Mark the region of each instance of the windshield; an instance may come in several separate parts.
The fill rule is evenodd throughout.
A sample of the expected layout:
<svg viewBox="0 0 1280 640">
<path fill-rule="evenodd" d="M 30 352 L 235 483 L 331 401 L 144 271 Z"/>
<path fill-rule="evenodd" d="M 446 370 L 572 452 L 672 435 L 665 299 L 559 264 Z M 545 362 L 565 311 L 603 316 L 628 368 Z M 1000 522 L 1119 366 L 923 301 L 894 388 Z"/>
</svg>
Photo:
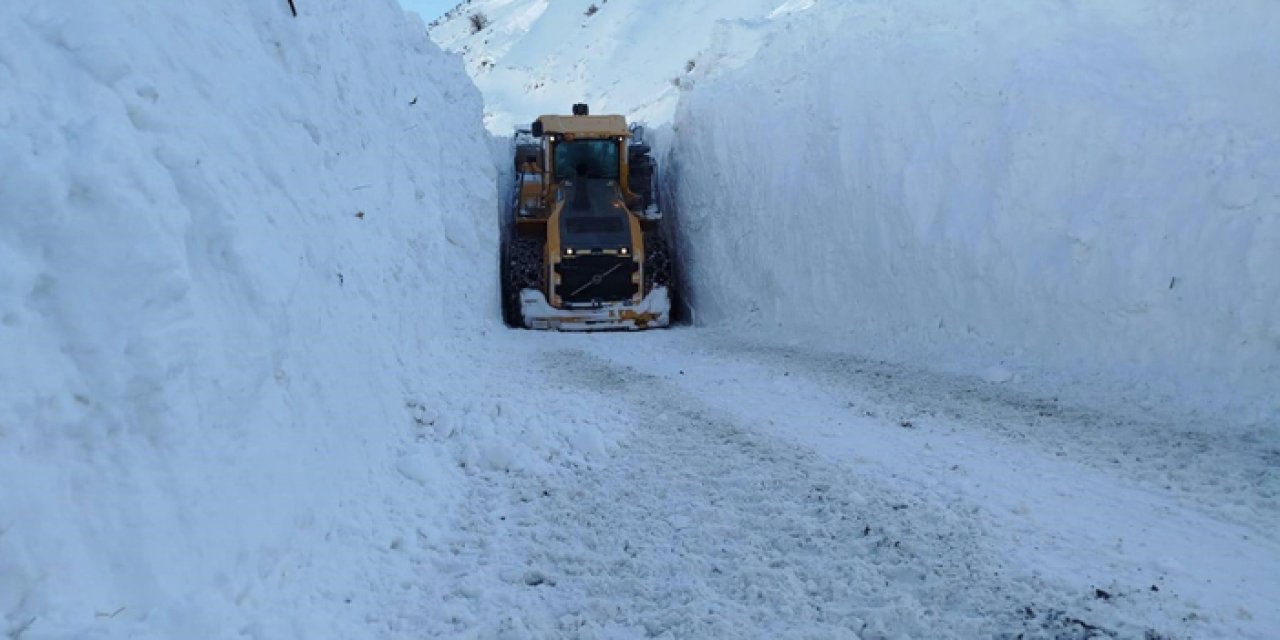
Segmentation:
<svg viewBox="0 0 1280 640">
<path fill-rule="evenodd" d="M 598 178 L 617 179 L 619 165 L 618 144 L 615 140 L 606 139 L 602 140 L 557 141 L 554 149 L 555 159 L 555 173 L 558 180 L 577 176 L 580 168 L 590 178 Z"/>
</svg>

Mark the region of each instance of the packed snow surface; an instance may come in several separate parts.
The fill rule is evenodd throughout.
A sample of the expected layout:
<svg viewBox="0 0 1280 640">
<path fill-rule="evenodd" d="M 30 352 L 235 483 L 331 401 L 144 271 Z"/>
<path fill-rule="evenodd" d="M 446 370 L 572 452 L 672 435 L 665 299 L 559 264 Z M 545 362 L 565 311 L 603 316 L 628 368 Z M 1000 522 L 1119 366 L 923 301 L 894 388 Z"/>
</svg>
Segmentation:
<svg viewBox="0 0 1280 640">
<path fill-rule="evenodd" d="M 1051 389 L 1015 388 L 969 375 L 941 374 L 833 351 L 791 346 L 728 331 L 700 329 L 633 335 L 535 335 L 523 341 L 546 386 L 608 394 L 629 425 L 616 454 L 599 463 L 537 479 L 492 473 L 474 487 L 452 548 L 439 567 L 457 584 L 444 609 L 423 623 L 435 635 L 476 637 L 691 638 L 1271 638 L 1280 628 L 1280 543 L 1273 526 L 1280 514 L 1275 442 L 1255 432 L 1211 439 L 1137 408 L 1101 400 L 1081 406 L 1054 398 Z"/>
</svg>

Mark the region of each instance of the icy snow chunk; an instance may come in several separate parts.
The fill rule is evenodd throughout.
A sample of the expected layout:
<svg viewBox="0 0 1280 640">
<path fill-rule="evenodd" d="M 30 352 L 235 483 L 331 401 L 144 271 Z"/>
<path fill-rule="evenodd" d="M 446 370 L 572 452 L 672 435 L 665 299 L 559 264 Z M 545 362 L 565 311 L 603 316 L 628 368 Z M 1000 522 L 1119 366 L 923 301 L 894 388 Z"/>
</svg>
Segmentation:
<svg viewBox="0 0 1280 640">
<path fill-rule="evenodd" d="M 816 4 L 816 0 L 786 0 L 768 15 L 768 19 L 775 19 L 792 13 L 796 13 L 810 9 Z"/>
<path fill-rule="evenodd" d="M 395 468 L 401 475 L 417 484 L 427 488 L 446 484 L 451 481 L 445 471 L 446 466 L 436 456 L 426 453 L 416 453 L 403 456 L 396 462 Z"/>
<path fill-rule="evenodd" d="M 602 458 L 608 453 L 603 435 L 597 428 L 578 428 L 570 431 L 567 438 L 571 447 L 588 458 Z"/>
</svg>

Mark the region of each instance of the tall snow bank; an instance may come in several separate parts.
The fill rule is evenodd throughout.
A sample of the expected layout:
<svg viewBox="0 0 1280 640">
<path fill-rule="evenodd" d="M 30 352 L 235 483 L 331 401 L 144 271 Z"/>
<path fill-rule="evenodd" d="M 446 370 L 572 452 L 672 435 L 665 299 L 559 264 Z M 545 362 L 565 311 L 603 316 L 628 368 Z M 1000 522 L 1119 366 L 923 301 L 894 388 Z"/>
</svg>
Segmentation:
<svg viewBox="0 0 1280 640">
<path fill-rule="evenodd" d="M 775 32 L 751 64 L 684 94 L 672 162 L 693 304 L 700 320 L 714 324 L 751 323 L 816 334 L 880 354 L 1000 368 L 1022 366 L 1154 384 L 1150 389 L 1255 410 L 1254 417 L 1275 417 L 1280 370 L 1280 115 L 1280 39 L 1280 7 L 1264 0 L 1209 6 L 1160 2 L 916 2 L 823 3 Z"/>
<path fill-rule="evenodd" d="M 416 451 L 412 429 L 420 412 L 448 413 L 449 390 L 483 389 L 481 377 L 456 374 L 471 364 L 445 344 L 458 326 L 483 324 L 497 315 L 494 170 L 481 122 L 481 100 L 457 60 L 426 41 L 422 21 L 407 17 L 394 1 L 299 0 L 296 19 L 284 0 L 180 3 L 11 0 L 0 4 L 0 326 L 0 633 L 10 637 L 394 637 L 355 593 L 376 572 L 369 563 L 394 548 L 391 511 L 429 530 L 448 474 L 468 458 L 519 465 L 520 456 L 482 456 L 486 433 L 516 428 L 477 400 L 463 403 L 451 432 L 478 434 L 463 444 Z M 409 547 L 423 534 L 406 525 Z"/>
</svg>

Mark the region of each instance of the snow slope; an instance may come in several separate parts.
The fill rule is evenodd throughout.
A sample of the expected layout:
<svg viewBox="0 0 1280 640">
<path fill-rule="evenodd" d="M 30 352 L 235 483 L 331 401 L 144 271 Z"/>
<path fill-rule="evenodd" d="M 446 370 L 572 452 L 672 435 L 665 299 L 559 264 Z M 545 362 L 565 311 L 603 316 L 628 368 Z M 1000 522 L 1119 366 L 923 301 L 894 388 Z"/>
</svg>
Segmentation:
<svg viewBox="0 0 1280 640">
<path fill-rule="evenodd" d="M 282 2 L 179 3 L 16 0 L 0 4 L 0 284 L 0 633 L 13 638 L 402 637 L 393 616 L 402 580 L 415 573 L 410 551 L 437 542 L 468 467 L 535 473 L 610 446 L 600 431 L 529 403 L 493 370 L 520 371 L 476 338 L 497 316 L 494 170 L 480 117 L 482 101 L 457 60 L 424 39 L 424 25 L 390 0 L 353 5 L 335 0 L 299 1 L 296 19 Z"/>
<path fill-rule="evenodd" d="M 514 125 L 524 125 L 543 113 L 567 113 L 572 103 L 588 102 L 596 113 L 623 113 L 633 120 L 658 124 L 671 120 L 682 85 L 695 68 L 704 74 L 733 67 L 748 58 L 771 22 L 814 5 L 813 0 L 685 0 L 678 2 L 651 0 L 572 2 L 541 0 L 467 0 L 432 25 L 431 37 L 445 49 L 462 53 L 468 71 L 486 97 L 486 123 L 495 134 L 509 134 Z M 482 16 L 489 21 L 485 28 L 475 32 L 471 16 Z"/>
<path fill-rule="evenodd" d="M 1280 416 L 1280 201 L 1280 40 L 1280 8 L 1263 0 L 1211 7 L 1185 3 L 935 2 L 822 2 L 773 31 L 751 62 L 717 78 L 696 78 L 680 105 L 667 171 L 678 207 L 691 300 L 700 322 L 804 333 L 835 347 L 977 372 L 999 381 L 1046 370 L 1202 410 L 1232 409 L 1218 418 L 1275 426 Z"/>
</svg>

